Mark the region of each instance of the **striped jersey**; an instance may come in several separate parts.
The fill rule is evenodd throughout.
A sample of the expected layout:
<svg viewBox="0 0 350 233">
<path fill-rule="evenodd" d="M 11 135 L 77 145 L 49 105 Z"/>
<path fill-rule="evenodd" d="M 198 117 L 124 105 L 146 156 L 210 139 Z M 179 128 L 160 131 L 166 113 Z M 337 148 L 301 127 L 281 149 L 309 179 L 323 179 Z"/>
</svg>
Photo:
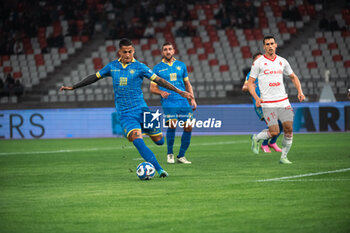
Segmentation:
<svg viewBox="0 0 350 233">
<path fill-rule="evenodd" d="M 262 103 L 274 103 L 281 102 L 288 99 L 288 96 L 285 90 L 283 79 L 283 75 L 290 76 L 293 72 L 290 65 L 287 60 L 277 55 L 273 60 L 269 59 L 265 55 L 258 58 L 252 65 L 250 73 L 250 77 L 257 79 L 258 77 L 258 85 L 260 90 L 261 98 L 264 102 Z"/>
<path fill-rule="evenodd" d="M 183 91 L 186 91 L 184 81 L 190 80 L 188 78 L 187 66 L 186 68 L 186 66 L 183 62 L 176 60 L 170 63 L 169 63 L 164 59 L 161 60 L 163 61 L 159 63 L 153 68 L 153 72 L 160 77 L 164 79 L 179 89 Z M 161 97 L 161 101 L 162 105 L 169 105 L 172 101 L 177 100 L 184 100 L 184 98 L 187 102 L 187 99 L 183 97 L 179 94 L 173 91 L 171 91 L 162 87 L 159 87 L 160 90 L 165 91 L 170 93 L 170 95 L 166 98 L 165 99 Z"/>
<path fill-rule="evenodd" d="M 110 76 L 113 78 L 113 86 L 115 97 L 115 103 L 118 114 L 125 114 L 132 113 L 145 107 L 148 107 L 144 99 L 141 87 L 144 77 L 148 79 L 153 80 L 156 78 L 156 74 L 149 68 L 144 64 L 140 62 L 135 59 L 131 62 L 124 65 L 119 59 L 111 62 L 104 67 L 95 74 L 99 78 Z"/>
</svg>

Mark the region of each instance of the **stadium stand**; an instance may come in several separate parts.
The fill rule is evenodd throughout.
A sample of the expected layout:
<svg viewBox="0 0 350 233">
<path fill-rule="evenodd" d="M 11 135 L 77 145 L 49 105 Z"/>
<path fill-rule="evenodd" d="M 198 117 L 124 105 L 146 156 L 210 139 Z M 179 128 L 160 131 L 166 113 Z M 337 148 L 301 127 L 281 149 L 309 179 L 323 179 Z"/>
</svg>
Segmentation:
<svg viewBox="0 0 350 233">
<path fill-rule="evenodd" d="M 25 36 L 22 42 L 25 46 L 25 53 L 19 55 L 3 54 L 0 61 L 0 71 L 5 74 L 10 73 L 25 84 L 26 95 L 30 95 L 33 88 L 45 83 L 50 73 L 57 73 L 65 60 L 67 65 L 78 49 L 88 49 L 83 45 L 89 40 L 94 40 L 93 31 L 104 32 L 106 40 L 102 40 L 97 47 L 90 49 L 91 53 L 87 56 L 67 74 L 62 74 L 37 100 L 44 104 L 71 103 L 81 103 L 85 101 L 109 102 L 113 101 L 112 79 L 106 79 L 86 88 L 72 92 L 58 93 L 58 87 L 63 84 L 72 84 L 89 74 L 94 73 L 116 57 L 118 46 L 118 39 L 125 37 L 133 38 L 137 59 L 152 67 L 161 60 L 160 47 L 167 40 L 175 45 L 177 52 L 176 57 L 187 64 L 197 99 L 203 99 L 204 103 L 211 103 L 210 99 L 221 99 L 229 104 L 239 94 L 245 73 L 250 66 L 252 54 L 262 50 L 263 35 L 272 34 L 276 37 L 281 53 L 289 42 L 302 36 L 303 30 L 313 21 L 325 20 L 324 1 L 283 0 L 247 1 L 175 1 L 169 0 L 162 3 L 155 1 L 140 2 L 139 6 L 130 9 L 116 1 L 89 0 L 83 5 L 78 5 L 81 1 L 73 1 L 82 14 L 69 17 L 61 10 L 70 5 L 65 1 L 60 5 L 46 4 L 44 8 L 56 10 L 57 18 L 50 23 L 37 29 L 34 37 Z M 307 96 L 318 96 L 318 90 L 322 85 L 325 69 L 331 70 L 331 85 L 335 94 L 343 95 L 349 82 L 350 71 L 349 44 L 349 8 L 331 5 L 338 12 L 332 19 L 341 26 L 324 30 L 320 25 L 320 29 L 316 29 L 314 35 L 287 57 L 296 73 L 301 79 Z M 63 43 L 59 46 L 48 46 L 51 33 L 64 37 Z M 148 82 L 144 82 L 142 89 L 146 100 L 151 101 L 160 98 L 149 93 Z M 289 81 L 286 88 L 290 95 L 295 95 L 295 91 Z M 86 25 L 90 25 L 89 35 L 84 35 L 83 31 Z M 97 9 L 97 12 L 103 14 L 99 19 L 91 9 Z M 129 25 L 125 22 L 133 22 Z"/>
</svg>

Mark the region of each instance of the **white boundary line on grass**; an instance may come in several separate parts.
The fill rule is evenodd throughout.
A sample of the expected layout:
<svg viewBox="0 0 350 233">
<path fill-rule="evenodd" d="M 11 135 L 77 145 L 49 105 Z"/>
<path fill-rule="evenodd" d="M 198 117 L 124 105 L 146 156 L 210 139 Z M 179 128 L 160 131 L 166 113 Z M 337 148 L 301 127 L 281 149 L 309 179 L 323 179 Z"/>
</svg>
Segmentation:
<svg viewBox="0 0 350 233">
<path fill-rule="evenodd" d="M 97 148 L 77 149 L 57 150 L 51 151 L 21 152 L 4 152 L 0 153 L 0 156 L 9 155 L 22 155 L 43 154 L 64 153 L 78 152 L 82 152 L 101 151 L 117 150 L 126 149 L 132 149 L 136 147 L 129 145 L 123 145 L 119 147 L 111 147 Z M 205 146 L 222 145 L 233 144 L 246 143 L 249 141 L 247 140 L 238 140 L 234 141 L 215 142 L 205 143 L 194 143 L 190 145 L 192 146 Z M 149 145 L 150 148 L 158 147 L 160 146 L 154 145 Z M 179 146 L 179 144 L 175 144 L 175 146 Z"/>
<path fill-rule="evenodd" d="M 290 176 L 275 178 L 268 179 L 256 180 L 256 182 L 262 182 L 279 181 L 285 181 L 283 180 L 298 178 L 303 177 L 307 177 L 321 175 L 325 174 L 338 173 L 350 171 L 350 168 L 343 168 L 345 169 L 341 169 L 330 171 L 320 172 L 304 174 L 300 175 Z"/>
</svg>

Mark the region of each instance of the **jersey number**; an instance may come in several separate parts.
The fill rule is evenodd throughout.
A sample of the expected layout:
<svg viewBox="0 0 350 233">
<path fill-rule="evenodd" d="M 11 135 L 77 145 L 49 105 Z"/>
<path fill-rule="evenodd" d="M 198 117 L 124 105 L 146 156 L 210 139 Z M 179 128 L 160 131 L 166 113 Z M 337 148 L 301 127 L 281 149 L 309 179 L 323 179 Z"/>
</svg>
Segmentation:
<svg viewBox="0 0 350 233">
<path fill-rule="evenodd" d="M 170 76 L 170 81 L 176 81 L 177 79 L 177 74 L 175 73 L 171 73 Z"/>
<path fill-rule="evenodd" d="M 127 84 L 127 78 L 125 77 L 120 77 L 120 80 L 119 85 L 122 86 L 126 86 Z"/>
</svg>

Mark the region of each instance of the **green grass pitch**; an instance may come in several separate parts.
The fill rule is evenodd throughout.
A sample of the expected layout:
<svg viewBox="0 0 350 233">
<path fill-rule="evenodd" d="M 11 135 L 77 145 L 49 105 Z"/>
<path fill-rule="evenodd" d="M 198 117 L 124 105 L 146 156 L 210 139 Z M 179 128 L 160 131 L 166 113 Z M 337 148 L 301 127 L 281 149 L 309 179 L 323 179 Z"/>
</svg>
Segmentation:
<svg viewBox="0 0 350 233">
<path fill-rule="evenodd" d="M 149 181 L 140 181 L 135 174 L 136 166 L 142 161 L 133 145 L 122 138 L 93 139 L 35 140 L 22 140 L 0 141 L 0 233 L 82 232 L 86 233 L 105 232 L 187 232 L 191 233 L 246 232 L 303 232 L 350 232 L 350 170 L 339 170 L 350 168 L 350 133 L 325 134 L 295 134 L 292 148 L 288 156 L 293 165 L 279 165 L 279 153 L 253 155 L 250 149 L 250 136 L 194 136 L 186 158 L 192 161 L 193 165 L 173 164 L 166 164 L 166 146 L 156 146 L 146 137 L 146 143 L 155 153 L 158 159 L 170 176 L 164 179 L 156 177 Z M 290 176 L 290 178 L 271 181 L 257 181 Z M 179 149 L 180 138 L 176 137 L 175 152 Z M 292 176 L 308 174 L 311 176 L 294 177 Z"/>
</svg>

